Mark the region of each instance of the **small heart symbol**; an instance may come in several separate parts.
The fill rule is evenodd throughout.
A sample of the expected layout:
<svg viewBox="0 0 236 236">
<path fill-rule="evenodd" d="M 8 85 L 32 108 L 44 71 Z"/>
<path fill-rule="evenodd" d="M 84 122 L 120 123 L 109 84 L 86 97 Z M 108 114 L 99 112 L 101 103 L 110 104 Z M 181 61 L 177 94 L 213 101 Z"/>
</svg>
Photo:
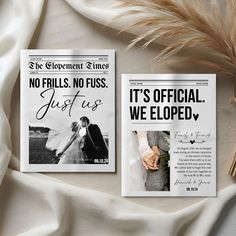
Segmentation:
<svg viewBox="0 0 236 236">
<path fill-rule="evenodd" d="M 193 114 L 193 117 L 196 122 L 197 118 L 198 120 L 199 114 Z"/>
<path fill-rule="evenodd" d="M 192 144 L 195 143 L 195 140 L 190 140 L 191 145 Z"/>
</svg>

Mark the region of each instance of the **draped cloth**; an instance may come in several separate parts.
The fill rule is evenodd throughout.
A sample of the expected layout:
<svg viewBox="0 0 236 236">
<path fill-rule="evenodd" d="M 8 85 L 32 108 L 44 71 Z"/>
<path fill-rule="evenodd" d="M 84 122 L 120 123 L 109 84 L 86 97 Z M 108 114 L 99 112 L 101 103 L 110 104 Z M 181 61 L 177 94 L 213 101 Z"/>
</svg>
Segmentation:
<svg viewBox="0 0 236 236">
<path fill-rule="evenodd" d="M 20 49 L 28 48 L 40 18 L 43 14 L 44 0 L 0 0 L 0 7 L 0 184 L 0 235 L 6 236 L 11 235 L 57 235 L 73 235 L 77 236 L 84 235 L 133 235 L 137 236 L 152 235 L 207 235 L 214 230 L 215 224 L 220 221 L 224 212 L 233 201 L 235 204 L 236 192 L 236 185 L 232 184 L 218 193 L 217 198 L 207 198 L 186 208 L 169 213 L 154 209 L 148 208 L 114 196 L 96 191 L 74 186 L 50 177 L 45 174 L 29 173 L 20 173 L 19 168 L 19 160 L 12 154 L 11 129 L 9 121 L 10 112 L 11 94 L 19 72 L 20 58 Z M 78 0 L 68 0 L 67 3 L 79 13 L 96 22 L 106 25 L 121 10 L 109 7 L 110 1 Z M 127 22 L 119 21 L 110 26 L 118 30 Z"/>
</svg>

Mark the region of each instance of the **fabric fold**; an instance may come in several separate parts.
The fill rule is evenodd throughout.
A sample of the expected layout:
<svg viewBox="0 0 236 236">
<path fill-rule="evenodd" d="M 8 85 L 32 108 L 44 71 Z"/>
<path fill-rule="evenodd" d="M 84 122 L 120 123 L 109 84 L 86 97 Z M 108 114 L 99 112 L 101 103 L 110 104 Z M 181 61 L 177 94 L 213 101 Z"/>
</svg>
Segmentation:
<svg viewBox="0 0 236 236">
<path fill-rule="evenodd" d="M 28 47 L 40 17 L 44 0 L 35 0 L 33 5 L 31 0 L 18 1 L 20 0 L 13 0 L 11 1 L 1 1 L 0 14 L 0 85 L 0 109 L 1 113 L 0 118 L 0 148 L 1 152 L 0 165 L 0 183 L 1 183 L 8 165 L 11 155 L 10 127 L 9 123 L 11 95 L 13 88 L 19 72 L 20 58 L 20 50 Z"/>
<path fill-rule="evenodd" d="M 60 182 L 55 182 L 50 177 L 42 178 L 40 174 L 33 174 L 31 175 L 8 169 L 0 194 L 7 190 L 8 186 L 11 185 L 11 191 L 5 196 L 9 200 L 6 206 L 2 201 L 0 206 L 3 211 L 1 214 L 0 227 L 2 235 L 6 235 L 7 230 L 13 225 L 15 225 L 16 234 L 22 231 L 27 225 L 27 229 L 20 235 L 93 235 L 95 231 L 97 235 L 171 235 L 197 235 L 209 235 L 212 227 L 227 204 L 228 201 L 235 197 L 236 191 L 236 184 L 224 189 L 217 198 L 209 198 L 176 212 L 166 213 L 138 205 L 129 201 L 96 191 L 77 187 Z M 21 225 L 17 221 L 19 220 L 17 216 L 12 217 L 13 212 L 22 213 L 26 210 L 26 216 L 21 219 Z M 28 224 L 28 217 L 36 217 L 37 224 L 34 223 Z M 7 215 L 11 215 L 11 220 L 3 222 L 3 220 Z M 28 203 L 28 209 L 23 209 L 26 207 L 25 203 Z"/>
<path fill-rule="evenodd" d="M 179 235 L 206 235 L 210 233 L 213 226 L 229 201 L 236 196 L 236 184 L 232 185 L 224 189 L 217 198 L 209 198 L 176 212 L 167 213 L 141 206 L 120 198 L 99 192 L 73 186 L 40 174 L 26 174 L 7 168 L 11 155 L 11 132 L 9 123 L 10 109 L 10 95 L 19 72 L 20 50 L 28 47 L 41 15 L 44 1 L 40 0 L 33 1 L 29 0 L 3 0 L 0 4 L 0 131 L 0 210 L 0 234 L 5 236 L 12 235 L 57 235 L 103 235 L 133 235 L 137 236 L 160 235 L 170 236 Z M 107 25 L 112 18 L 122 10 L 117 8 L 115 10 L 107 5 L 111 6 L 116 1 L 74 0 L 66 0 L 70 5 L 81 14 L 101 24 Z M 120 31 L 125 21 L 115 22 L 113 27 Z"/>
</svg>

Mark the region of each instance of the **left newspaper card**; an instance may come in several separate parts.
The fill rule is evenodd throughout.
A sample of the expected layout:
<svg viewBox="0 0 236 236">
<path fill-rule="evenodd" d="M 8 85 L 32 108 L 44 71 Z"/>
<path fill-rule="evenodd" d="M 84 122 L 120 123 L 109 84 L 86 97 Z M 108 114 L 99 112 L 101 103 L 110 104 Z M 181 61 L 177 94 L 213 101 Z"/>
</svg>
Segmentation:
<svg viewBox="0 0 236 236">
<path fill-rule="evenodd" d="M 21 50 L 21 171 L 26 172 L 115 172 L 115 50 L 98 50 Z"/>
</svg>

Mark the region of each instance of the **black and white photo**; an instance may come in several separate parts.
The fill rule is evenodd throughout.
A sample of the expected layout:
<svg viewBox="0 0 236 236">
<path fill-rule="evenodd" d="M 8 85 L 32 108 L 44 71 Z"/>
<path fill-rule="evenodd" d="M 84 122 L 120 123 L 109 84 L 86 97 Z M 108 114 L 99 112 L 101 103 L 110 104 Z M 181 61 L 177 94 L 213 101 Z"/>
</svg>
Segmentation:
<svg viewBox="0 0 236 236">
<path fill-rule="evenodd" d="M 29 127 L 29 163 L 32 164 L 102 164 L 109 164 L 108 151 L 109 136 L 105 134 L 102 134 L 100 129 L 97 124 L 92 124 L 87 117 L 82 116 L 79 121 L 75 121 L 71 123 L 71 126 L 66 129 L 59 131 L 43 127 Z"/>
</svg>

